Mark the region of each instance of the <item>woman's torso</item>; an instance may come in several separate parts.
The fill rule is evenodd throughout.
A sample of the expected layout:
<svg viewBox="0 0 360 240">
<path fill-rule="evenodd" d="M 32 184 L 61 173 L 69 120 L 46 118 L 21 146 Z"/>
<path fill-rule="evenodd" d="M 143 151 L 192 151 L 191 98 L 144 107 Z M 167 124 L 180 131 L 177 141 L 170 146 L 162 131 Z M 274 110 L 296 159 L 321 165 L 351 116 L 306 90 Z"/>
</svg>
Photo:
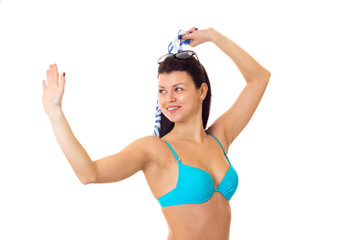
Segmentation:
<svg viewBox="0 0 360 240">
<path fill-rule="evenodd" d="M 230 168 L 230 164 L 227 160 L 224 151 L 227 152 L 227 147 L 221 137 L 217 136 L 217 139 L 223 144 L 224 152 L 219 144 L 213 137 L 208 135 L 204 142 L 200 144 L 191 143 L 179 140 L 173 141 L 165 136 L 163 139 L 154 139 L 154 160 L 151 165 L 143 171 L 153 195 L 157 199 L 167 194 L 176 188 L 179 179 L 179 166 L 176 158 L 169 147 L 166 142 L 170 144 L 180 159 L 181 163 L 198 169 L 202 169 L 209 174 L 216 189 Z M 204 239 L 228 239 L 229 235 L 231 216 L 231 211 L 229 201 L 219 192 L 215 191 L 206 202 L 191 204 L 184 204 L 162 207 L 162 211 L 167 221 L 169 228 L 169 240 L 182 239 L 195 239 L 199 240 Z"/>
</svg>

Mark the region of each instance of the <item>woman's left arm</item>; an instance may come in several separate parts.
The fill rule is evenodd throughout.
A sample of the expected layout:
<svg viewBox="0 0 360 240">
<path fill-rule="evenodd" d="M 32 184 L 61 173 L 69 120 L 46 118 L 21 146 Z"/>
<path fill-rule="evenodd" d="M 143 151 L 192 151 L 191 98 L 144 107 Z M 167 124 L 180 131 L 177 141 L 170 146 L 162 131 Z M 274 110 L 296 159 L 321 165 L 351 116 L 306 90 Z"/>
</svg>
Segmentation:
<svg viewBox="0 0 360 240">
<path fill-rule="evenodd" d="M 232 59 L 240 71 L 247 83 L 233 105 L 212 124 L 207 131 L 222 138 L 226 143 L 227 149 L 245 127 L 250 120 L 260 102 L 269 81 L 270 76 L 270 72 L 262 66 L 244 50 L 232 41 L 214 29 L 197 30 L 193 28 L 189 31 L 190 33 L 183 36 L 183 39 L 190 39 L 190 46 L 194 47 L 204 42 L 211 41 L 216 45 L 226 54 Z"/>
</svg>

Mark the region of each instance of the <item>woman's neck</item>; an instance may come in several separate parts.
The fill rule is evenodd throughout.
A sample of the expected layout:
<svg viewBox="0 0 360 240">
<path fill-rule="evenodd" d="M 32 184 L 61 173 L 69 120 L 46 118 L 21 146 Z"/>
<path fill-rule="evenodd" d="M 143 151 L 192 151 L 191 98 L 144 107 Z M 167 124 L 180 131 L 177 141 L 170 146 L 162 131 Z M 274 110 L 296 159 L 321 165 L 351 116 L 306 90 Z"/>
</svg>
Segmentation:
<svg viewBox="0 0 360 240">
<path fill-rule="evenodd" d="M 202 121 L 194 121 L 192 122 L 185 122 L 187 123 L 180 122 L 176 122 L 174 127 L 169 134 L 169 138 L 170 137 L 174 139 L 181 140 L 190 141 L 198 143 L 202 143 L 203 141 L 207 136 L 207 134 L 204 129 Z"/>
</svg>

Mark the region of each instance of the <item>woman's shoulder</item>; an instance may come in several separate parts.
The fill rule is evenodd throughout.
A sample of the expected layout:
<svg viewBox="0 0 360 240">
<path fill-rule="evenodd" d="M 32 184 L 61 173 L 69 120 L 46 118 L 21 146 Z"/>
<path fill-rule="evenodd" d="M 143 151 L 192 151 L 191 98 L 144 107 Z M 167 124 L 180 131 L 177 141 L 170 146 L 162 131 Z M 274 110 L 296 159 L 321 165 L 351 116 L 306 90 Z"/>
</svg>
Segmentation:
<svg viewBox="0 0 360 240">
<path fill-rule="evenodd" d="M 165 142 L 159 138 L 153 135 L 149 135 L 136 139 L 138 140 L 134 140 L 137 142 L 145 148 L 151 148 L 149 149 L 155 148 L 159 145 L 163 144 Z"/>
<path fill-rule="evenodd" d="M 161 140 L 160 138 L 153 135 L 146 135 L 148 136 L 143 136 L 143 137 L 136 139 L 142 141 L 147 141 L 151 142 L 155 141 L 153 142 L 161 141 Z"/>
<path fill-rule="evenodd" d="M 224 132 L 219 129 L 214 129 L 216 128 L 209 127 L 206 131 L 207 134 L 210 135 L 214 136 L 220 143 L 221 145 L 224 149 L 227 154 L 229 148 L 229 144 L 227 143 L 226 138 Z"/>
<path fill-rule="evenodd" d="M 144 155 L 144 154 L 148 157 L 146 157 L 150 164 L 147 166 L 152 166 L 152 167 L 163 164 L 166 158 L 171 152 L 169 153 L 168 147 L 164 140 L 158 137 L 152 135 L 148 135 L 137 139 L 138 140 L 135 140 L 137 147 L 138 154 Z"/>
<path fill-rule="evenodd" d="M 135 140 L 137 146 L 142 150 L 147 152 L 147 153 L 152 155 L 153 153 L 155 156 L 158 151 L 159 153 L 159 150 L 164 148 L 164 146 L 166 146 L 165 142 L 161 139 L 160 138 L 153 135 L 149 135 L 136 139 L 138 140 Z"/>
</svg>

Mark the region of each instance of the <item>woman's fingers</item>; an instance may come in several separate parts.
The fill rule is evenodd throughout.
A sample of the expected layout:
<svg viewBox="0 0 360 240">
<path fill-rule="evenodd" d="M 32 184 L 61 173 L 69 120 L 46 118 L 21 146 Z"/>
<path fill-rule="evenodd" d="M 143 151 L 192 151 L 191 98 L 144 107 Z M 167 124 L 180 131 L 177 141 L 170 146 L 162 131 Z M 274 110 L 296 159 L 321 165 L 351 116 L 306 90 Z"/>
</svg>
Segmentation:
<svg viewBox="0 0 360 240">
<path fill-rule="evenodd" d="M 213 32 L 212 28 L 199 30 L 197 28 L 193 27 L 194 28 L 190 29 L 188 34 L 184 34 L 181 39 L 184 40 L 190 39 L 190 45 L 191 47 L 195 47 L 200 44 L 210 41 L 211 41 Z"/>
<path fill-rule="evenodd" d="M 188 44 L 192 47 L 194 47 L 198 45 L 199 44 L 198 41 L 197 32 L 193 32 L 186 34 L 182 35 L 181 40 L 188 40 L 188 39 L 190 40 L 190 44 Z"/>
<path fill-rule="evenodd" d="M 200 35 L 199 36 L 198 31 L 201 32 L 195 27 L 194 27 L 190 29 L 185 33 L 187 34 L 182 35 L 181 39 L 184 40 L 190 40 L 190 46 L 193 47 L 194 47 L 200 44 L 201 43 L 201 39 L 199 39 Z"/>
<path fill-rule="evenodd" d="M 49 68 L 46 72 L 47 81 L 43 80 L 43 86 L 45 90 L 48 86 L 59 86 L 63 88 L 64 88 L 65 82 L 65 72 L 62 73 L 60 79 L 60 83 L 59 80 L 59 73 L 57 68 L 57 64 L 55 63 L 56 64 L 51 64 L 50 63 Z"/>
<path fill-rule="evenodd" d="M 191 35 L 197 31 L 198 31 L 198 29 L 194 27 L 192 28 L 187 31 L 186 30 L 186 34 L 182 35 L 182 39 L 191 39 Z"/>
<path fill-rule="evenodd" d="M 46 72 L 47 80 L 47 81 L 43 80 L 42 83 L 43 91 L 43 95 L 42 99 L 44 108 L 46 113 L 48 114 L 54 110 L 54 109 L 61 108 L 61 104 L 64 91 L 65 83 L 65 73 L 63 72 L 60 77 L 60 82 L 59 79 L 59 75 L 58 71 L 57 66 L 56 64 L 51 64 Z"/>
<path fill-rule="evenodd" d="M 56 64 L 52 64 L 48 66 L 50 67 L 49 68 L 46 73 L 47 75 L 47 82 L 48 86 L 49 86 L 53 85 L 58 86 L 59 82 L 59 74 L 57 69 L 57 65 Z"/>
<path fill-rule="evenodd" d="M 198 28 L 194 27 L 193 27 L 187 31 L 186 32 L 187 34 L 192 33 L 198 30 Z"/>
<path fill-rule="evenodd" d="M 195 33 L 193 32 L 189 33 L 187 33 L 181 36 L 181 40 L 185 40 L 190 39 L 191 41 L 194 37 L 193 34 Z"/>
</svg>

